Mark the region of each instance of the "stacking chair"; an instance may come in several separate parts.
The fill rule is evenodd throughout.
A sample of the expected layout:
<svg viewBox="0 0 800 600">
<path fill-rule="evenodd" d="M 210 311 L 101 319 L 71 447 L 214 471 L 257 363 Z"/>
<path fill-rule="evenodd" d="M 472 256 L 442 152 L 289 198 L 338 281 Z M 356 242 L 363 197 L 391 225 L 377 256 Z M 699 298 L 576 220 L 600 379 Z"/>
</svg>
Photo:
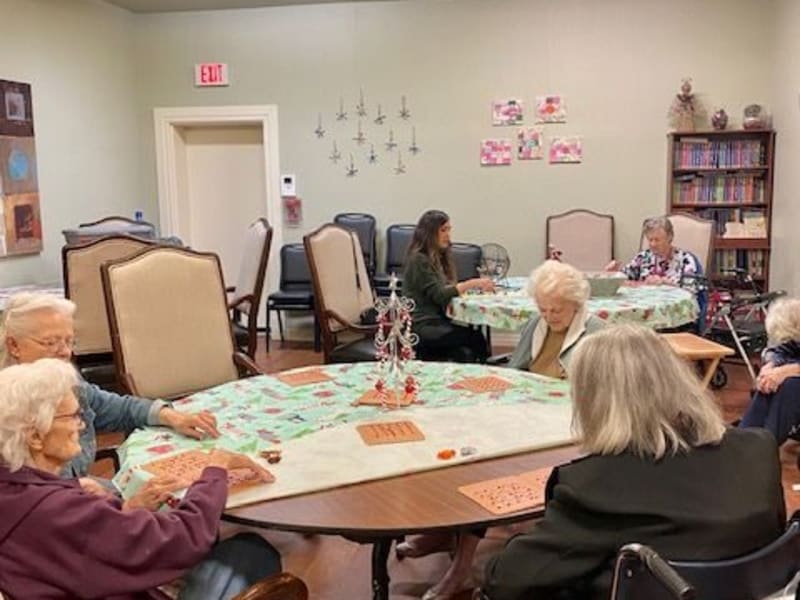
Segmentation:
<svg viewBox="0 0 800 600">
<path fill-rule="evenodd" d="M 612 600 L 687 600 L 694 598 L 701 600 L 748 600 L 764 598 L 784 589 L 800 570 L 800 512 L 796 512 L 792 517 L 783 535 L 766 546 L 741 557 L 715 561 L 669 561 L 668 565 L 650 548 L 636 544 L 625 545 L 618 554 L 612 588 Z"/>
<path fill-rule="evenodd" d="M 181 248 L 156 246 L 124 259 L 104 264 L 101 269 L 116 367 L 119 379 L 130 393 L 148 398 L 173 398 L 183 396 L 237 379 L 240 375 L 255 374 L 261 372 L 250 358 L 235 350 L 219 257 L 214 254 L 197 252 Z"/>
<path fill-rule="evenodd" d="M 227 292 L 231 294 L 227 305 L 232 312 L 232 324 L 237 347 L 254 359 L 257 343 L 258 314 L 261 306 L 265 276 L 273 233 L 273 229 L 265 218 L 259 218 L 247 229 L 244 251 L 238 275 L 236 286 L 227 288 Z M 246 326 L 241 325 L 241 315 L 248 317 Z"/>
<path fill-rule="evenodd" d="M 390 275 L 395 274 L 398 279 L 398 290 L 402 282 L 402 277 L 407 251 L 413 237 L 416 226 L 412 224 L 393 224 L 386 229 L 386 268 L 384 273 L 375 274 L 374 281 L 376 293 L 381 296 L 388 296 Z"/>
<path fill-rule="evenodd" d="M 343 362 L 354 362 L 375 360 L 374 336 L 376 325 L 362 325 L 362 314 L 374 307 L 374 300 L 358 236 L 353 232 L 333 224 L 327 224 L 303 237 L 311 271 L 317 317 L 322 335 L 324 359 L 326 363 Z M 355 334 L 355 339 L 347 341 L 342 339 L 347 332 Z"/>
<path fill-rule="evenodd" d="M 674 232 L 673 246 L 691 252 L 698 260 L 702 267 L 704 273 L 709 273 L 710 262 L 713 250 L 714 221 L 700 218 L 684 213 L 676 213 L 667 215 L 673 226 Z M 643 229 L 641 238 L 640 249 L 647 248 L 647 242 Z"/>
<path fill-rule="evenodd" d="M 320 331 L 314 306 L 314 299 L 311 278 L 305 246 L 301 243 L 283 245 L 280 252 L 280 262 L 281 268 L 279 290 L 269 295 L 267 301 L 267 325 L 266 346 L 269 351 L 270 335 L 270 312 L 276 312 L 279 327 L 281 342 L 284 342 L 284 330 L 281 311 L 310 311 L 314 313 L 314 351 L 320 351 Z"/>
<path fill-rule="evenodd" d="M 116 229 L 127 226 L 145 226 L 151 228 L 154 234 L 156 229 L 152 223 L 145 221 L 138 221 L 122 216 L 108 216 L 95 221 L 82 223 L 77 226 L 80 228 L 85 228 L 96 227 L 101 228 Z"/>
<path fill-rule="evenodd" d="M 596 213 L 585 209 L 575 209 L 564 213 L 549 216 L 546 221 L 546 236 L 545 259 L 550 257 L 551 247 L 561 252 L 562 260 L 581 270 L 590 271 L 603 269 L 613 258 L 614 234 L 614 219 L 612 215 Z"/>
<path fill-rule="evenodd" d="M 100 267 L 103 263 L 127 257 L 145 248 L 152 246 L 155 242 L 124 235 L 115 235 L 100 238 L 94 241 L 73 246 L 67 245 L 62 248 L 62 265 L 65 296 L 76 304 L 74 319 L 75 345 L 73 356 L 82 376 L 88 381 L 104 387 L 114 387 L 116 380 L 111 341 L 102 284 Z"/>
<path fill-rule="evenodd" d="M 470 243 L 465 243 L 455 242 L 451 244 L 451 251 L 455 265 L 457 281 L 462 281 L 480 276 L 478 270 L 481 263 L 482 255 L 482 250 L 480 246 Z"/>
<path fill-rule="evenodd" d="M 334 223 L 357 234 L 363 253 L 366 268 L 371 281 L 376 271 L 377 250 L 376 235 L 376 221 L 374 216 L 363 213 L 339 213 L 334 218 Z"/>
</svg>

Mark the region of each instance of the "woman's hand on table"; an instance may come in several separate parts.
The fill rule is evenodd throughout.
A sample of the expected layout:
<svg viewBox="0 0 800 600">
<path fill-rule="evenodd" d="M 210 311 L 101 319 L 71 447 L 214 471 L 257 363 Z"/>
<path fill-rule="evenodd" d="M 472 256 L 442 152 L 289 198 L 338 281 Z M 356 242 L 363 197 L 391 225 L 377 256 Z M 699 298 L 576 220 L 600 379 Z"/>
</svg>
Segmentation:
<svg viewBox="0 0 800 600">
<path fill-rule="evenodd" d="M 460 295 L 467 291 L 475 289 L 484 292 L 495 292 L 495 284 L 491 279 L 485 278 L 474 278 L 458 283 L 456 287 Z"/>
<path fill-rule="evenodd" d="M 182 413 L 170 408 L 164 407 L 159 414 L 159 418 L 162 424 L 169 427 L 185 436 L 197 439 L 204 439 L 207 437 L 218 438 L 220 434 L 217 428 L 216 418 L 210 412 L 204 411 L 197 413 Z"/>
<path fill-rule="evenodd" d="M 266 479 L 271 479 L 272 477 L 269 472 L 249 457 L 243 454 L 236 453 L 221 449 L 212 449 L 209 454 L 208 466 L 220 467 L 227 470 L 247 468 L 254 471 Z"/>
<path fill-rule="evenodd" d="M 108 498 L 113 498 L 114 494 L 110 490 L 94 479 L 87 477 L 78 478 L 78 481 L 83 491 L 96 496 Z"/>
<path fill-rule="evenodd" d="M 663 285 L 668 284 L 671 282 L 665 277 L 654 275 L 648 275 L 644 281 L 646 284 L 653 285 Z"/>
<path fill-rule="evenodd" d="M 162 476 L 152 478 L 145 483 L 133 496 L 123 503 L 123 510 L 130 510 L 143 509 L 152 511 L 156 511 L 163 505 L 173 498 L 172 493 L 180 489 L 186 488 L 191 483 L 175 477 Z"/>
<path fill-rule="evenodd" d="M 615 260 L 611 260 L 604 268 L 604 270 L 610 272 L 618 271 L 621 269 L 622 265 L 621 261 Z"/>
</svg>

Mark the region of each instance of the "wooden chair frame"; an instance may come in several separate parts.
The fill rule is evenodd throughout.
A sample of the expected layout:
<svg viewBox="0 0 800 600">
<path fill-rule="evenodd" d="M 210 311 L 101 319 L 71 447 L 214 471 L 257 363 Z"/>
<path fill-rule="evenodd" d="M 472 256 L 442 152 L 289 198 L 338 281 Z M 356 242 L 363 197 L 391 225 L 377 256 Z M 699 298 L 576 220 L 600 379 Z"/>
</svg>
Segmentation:
<svg viewBox="0 0 800 600">
<path fill-rule="evenodd" d="M 550 230 L 550 221 L 558 219 L 574 214 L 579 213 L 587 214 L 599 218 L 610 220 L 611 226 L 611 237 L 609 251 L 609 260 L 612 260 L 614 256 L 615 234 L 615 222 L 613 214 L 599 213 L 589 209 L 578 208 L 557 214 L 548 216 L 546 220 L 545 243 L 545 248 L 544 259 L 550 258 L 550 249 L 551 245 Z"/>
<path fill-rule="evenodd" d="M 214 258 L 221 283 L 220 290 L 224 306 L 227 306 L 227 298 L 225 294 L 224 279 L 220 262 L 216 254 L 208 252 L 200 252 L 183 248 L 164 246 L 155 246 L 143 250 L 123 259 L 109 262 L 102 265 L 101 270 L 104 294 L 111 335 L 115 366 L 117 371 L 118 379 L 127 392 L 134 395 L 139 395 L 137 386 L 133 377 L 127 370 L 124 354 L 122 350 L 119 327 L 116 317 L 116 309 L 112 292 L 109 272 L 109 268 L 118 265 L 135 260 L 149 253 L 158 252 L 167 252 Z M 240 377 L 263 374 L 263 373 L 251 358 L 243 353 L 235 350 L 236 346 L 233 332 L 228 328 L 234 350 L 232 360 Z M 184 394 L 178 394 L 169 398 L 182 396 Z"/>
<path fill-rule="evenodd" d="M 139 225 L 152 227 L 155 232 L 155 224 L 145 221 L 138 221 L 122 216 L 108 216 L 98 220 L 79 224 L 78 228 L 90 227 L 103 224 L 112 221 L 122 221 L 132 225 Z"/>
</svg>

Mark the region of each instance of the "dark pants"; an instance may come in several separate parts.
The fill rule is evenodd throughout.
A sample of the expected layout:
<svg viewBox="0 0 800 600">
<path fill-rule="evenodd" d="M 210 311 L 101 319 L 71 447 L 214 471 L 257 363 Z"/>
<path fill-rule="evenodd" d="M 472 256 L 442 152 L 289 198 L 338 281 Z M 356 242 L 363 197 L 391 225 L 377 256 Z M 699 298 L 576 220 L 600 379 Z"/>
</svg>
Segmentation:
<svg viewBox="0 0 800 600">
<path fill-rule="evenodd" d="M 488 350 L 486 341 L 481 332 L 466 326 L 458 325 L 446 320 L 426 321 L 414 325 L 414 332 L 418 334 L 420 338 L 418 353 L 421 360 L 442 360 L 463 363 L 472 363 L 476 362 L 485 363 L 488 357 Z"/>
<path fill-rule="evenodd" d="M 777 440 L 778 445 L 783 444 L 790 435 L 794 435 L 800 424 L 800 377 L 790 377 L 785 380 L 773 394 L 764 394 L 760 392 L 754 392 L 749 406 L 740 423 L 740 427 L 763 427 L 771 431 Z"/>
<path fill-rule="evenodd" d="M 179 595 L 179 600 L 229 600 L 260 580 L 281 571 L 281 560 L 278 551 L 261 537 L 253 533 L 248 532 L 238 534 L 215 545 L 206 558 L 185 576 L 185 586 Z"/>
</svg>

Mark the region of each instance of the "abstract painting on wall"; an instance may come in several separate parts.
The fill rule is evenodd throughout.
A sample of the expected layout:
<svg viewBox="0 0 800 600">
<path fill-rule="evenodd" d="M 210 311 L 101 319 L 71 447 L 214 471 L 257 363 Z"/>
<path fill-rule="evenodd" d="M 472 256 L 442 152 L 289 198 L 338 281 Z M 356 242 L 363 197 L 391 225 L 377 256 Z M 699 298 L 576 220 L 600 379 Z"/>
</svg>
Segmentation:
<svg viewBox="0 0 800 600">
<path fill-rule="evenodd" d="M 548 96 L 541 96 L 536 98 L 536 123 L 562 123 L 566 122 L 566 108 L 563 98 L 559 95 L 552 95 Z"/>
<path fill-rule="evenodd" d="M 0 256 L 42 252 L 42 232 L 38 188 L 37 164 L 35 148 L 31 91 L 30 84 L 0 80 Z"/>
<path fill-rule="evenodd" d="M 523 123 L 523 108 L 522 101 L 518 99 L 508 99 L 506 100 L 497 100 L 492 103 L 492 113 L 493 125 L 497 126 L 518 125 Z"/>
<path fill-rule="evenodd" d="M 481 141 L 481 147 L 480 162 L 482 166 L 490 166 L 511 165 L 512 146 L 511 140 L 505 139 L 490 139 Z"/>
<path fill-rule="evenodd" d="M 562 137 L 553 138 L 550 145 L 549 158 L 549 163 L 578 163 L 582 162 L 583 153 L 582 144 L 582 138 L 578 136 Z"/>
<path fill-rule="evenodd" d="M 543 143 L 543 133 L 541 129 L 531 128 L 522 128 L 518 130 L 517 138 L 518 160 L 535 160 L 542 159 L 544 154 Z"/>
</svg>

